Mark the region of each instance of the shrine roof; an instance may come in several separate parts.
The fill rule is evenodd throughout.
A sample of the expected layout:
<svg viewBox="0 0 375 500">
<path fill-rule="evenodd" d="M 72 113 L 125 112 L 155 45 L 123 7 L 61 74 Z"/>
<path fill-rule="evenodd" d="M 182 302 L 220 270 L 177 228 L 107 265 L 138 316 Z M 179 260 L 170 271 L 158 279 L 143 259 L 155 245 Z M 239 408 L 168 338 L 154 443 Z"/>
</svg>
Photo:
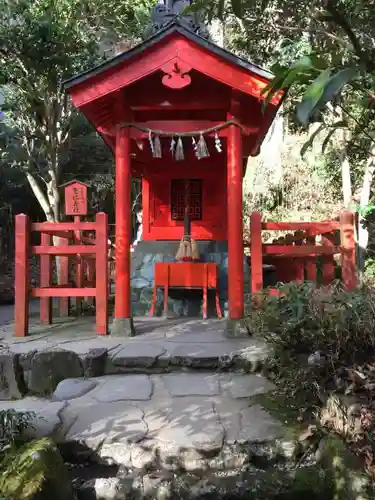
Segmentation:
<svg viewBox="0 0 375 500">
<path fill-rule="evenodd" d="M 152 36 L 131 49 L 120 54 L 91 69 L 86 71 L 67 80 L 62 83 L 63 89 L 68 90 L 75 86 L 112 68 L 139 55 L 147 49 L 152 47 L 168 36 L 174 33 L 180 34 L 198 45 L 232 64 L 242 68 L 266 80 L 271 80 L 274 75 L 265 69 L 220 47 L 212 42 L 200 36 L 183 26 L 177 17 L 169 24 Z"/>
<path fill-rule="evenodd" d="M 231 96 L 235 95 L 236 119 L 242 125 L 244 133 L 244 152 L 255 156 L 284 98 L 284 92 L 273 95 L 264 110 L 262 106 L 266 99 L 263 90 L 273 78 L 272 73 L 220 47 L 187 27 L 182 18 L 175 18 L 141 43 L 93 68 L 63 82 L 62 86 L 70 94 L 74 106 L 81 110 L 113 152 L 115 145 L 116 131 L 119 123 L 123 123 L 125 113 L 129 110 L 133 122 L 143 124 L 145 128 L 176 132 L 176 126 L 193 130 L 202 130 L 226 119 L 231 105 Z M 177 93 L 166 97 L 165 90 L 186 88 L 183 103 Z M 202 87 L 212 98 L 199 97 Z M 147 85 L 153 88 L 150 97 Z M 133 130 L 133 138 L 139 135 Z"/>
</svg>

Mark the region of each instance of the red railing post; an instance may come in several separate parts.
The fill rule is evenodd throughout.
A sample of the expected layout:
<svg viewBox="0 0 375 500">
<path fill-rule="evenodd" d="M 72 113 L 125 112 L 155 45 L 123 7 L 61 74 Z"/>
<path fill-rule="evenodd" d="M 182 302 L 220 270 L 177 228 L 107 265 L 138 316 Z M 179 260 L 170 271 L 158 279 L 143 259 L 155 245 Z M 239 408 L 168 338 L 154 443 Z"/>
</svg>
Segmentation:
<svg viewBox="0 0 375 500">
<path fill-rule="evenodd" d="M 95 280 L 95 261 L 91 258 L 87 259 L 86 260 L 86 278 L 87 282 L 91 284 L 90 286 L 94 286 L 93 284 Z M 95 305 L 95 297 L 88 297 L 87 299 L 89 304 L 94 305 Z"/>
<path fill-rule="evenodd" d="M 333 255 L 322 256 L 322 269 L 323 285 L 327 285 L 331 284 L 334 279 L 335 275 L 335 261 Z M 335 247 L 334 235 L 327 233 L 322 235 L 322 239 L 323 245 L 330 247 Z"/>
<path fill-rule="evenodd" d="M 75 263 L 75 279 L 77 288 L 81 288 L 84 286 L 83 279 L 83 260 L 81 255 L 77 255 Z M 75 302 L 76 307 L 76 313 L 78 317 L 81 314 L 82 308 L 82 297 L 75 297 L 76 303 Z M 74 232 L 74 241 L 75 245 L 82 245 L 81 236 L 81 232 L 82 231 L 78 230 Z M 79 224 L 80 220 L 80 216 L 74 216 L 74 222 Z"/>
<path fill-rule="evenodd" d="M 341 255 L 342 279 L 346 290 L 353 290 L 357 285 L 356 251 L 355 234 L 354 228 L 355 218 L 352 212 L 345 211 L 340 214 L 340 219 Z"/>
<path fill-rule="evenodd" d="M 23 337 L 28 335 L 29 311 L 29 263 L 28 259 L 29 241 L 29 218 L 24 214 L 18 214 L 15 219 L 15 337 Z"/>
<path fill-rule="evenodd" d="M 316 257 L 311 257 L 306 260 L 306 276 L 307 280 L 315 283 L 317 279 L 317 272 Z M 316 241 L 315 240 L 315 236 L 309 236 L 306 240 L 307 244 L 313 246 L 315 246 Z"/>
<path fill-rule="evenodd" d="M 260 212 L 253 212 L 250 216 L 250 241 L 251 263 L 251 293 L 254 295 L 263 292 L 263 271 L 262 248 L 262 216 Z"/>
<path fill-rule="evenodd" d="M 52 261 L 50 255 L 40 255 L 40 288 L 48 288 L 51 286 L 52 268 Z M 41 297 L 40 300 L 40 324 L 52 324 L 52 306 L 51 297 Z M 46 247 L 51 246 L 52 238 L 50 234 L 46 233 L 41 233 L 41 245 Z"/>
<path fill-rule="evenodd" d="M 59 269 L 58 270 L 59 285 L 63 287 L 68 286 L 69 282 L 69 256 L 58 256 L 56 259 L 56 263 Z M 59 309 L 60 317 L 64 317 L 69 316 L 69 297 L 60 297 L 59 302 Z M 59 237 L 59 246 L 64 246 L 69 244 L 69 239 L 67 238 Z M 58 225 L 56 225 L 56 230 L 58 229 Z"/>
<path fill-rule="evenodd" d="M 300 284 L 304 283 L 305 277 L 305 259 L 301 258 L 296 258 L 294 261 L 295 281 Z M 295 241 L 295 246 L 303 246 L 303 240 L 301 237 L 300 231 L 298 231 L 294 234 L 297 239 Z"/>
<path fill-rule="evenodd" d="M 96 222 L 97 226 L 96 231 L 96 331 L 98 334 L 105 335 L 108 333 L 108 288 L 109 284 L 108 279 L 108 218 L 106 213 L 97 213 L 96 218 Z"/>
</svg>

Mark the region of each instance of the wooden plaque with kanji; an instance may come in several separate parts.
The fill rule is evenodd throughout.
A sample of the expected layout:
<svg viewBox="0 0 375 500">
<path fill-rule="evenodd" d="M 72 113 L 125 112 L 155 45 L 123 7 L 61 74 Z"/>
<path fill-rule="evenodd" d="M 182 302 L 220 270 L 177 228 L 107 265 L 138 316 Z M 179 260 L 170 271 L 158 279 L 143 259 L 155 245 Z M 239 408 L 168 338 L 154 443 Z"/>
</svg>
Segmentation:
<svg viewBox="0 0 375 500">
<path fill-rule="evenodd" d="M 81 182 L 77 181 L 73 181 L 65 185 L 64 189 L 65 199 L 65 214 L 72 216 L 80 216 L 87 215 L 87 192 L 88 186 Z"/>
</svg>

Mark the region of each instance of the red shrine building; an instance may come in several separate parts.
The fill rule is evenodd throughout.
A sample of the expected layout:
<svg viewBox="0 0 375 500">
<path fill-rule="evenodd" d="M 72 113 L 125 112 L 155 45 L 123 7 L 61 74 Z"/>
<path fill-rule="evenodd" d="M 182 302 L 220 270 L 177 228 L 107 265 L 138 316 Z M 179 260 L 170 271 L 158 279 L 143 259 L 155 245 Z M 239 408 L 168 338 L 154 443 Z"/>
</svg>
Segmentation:
<svg viewBox="0 0 375 500">
<path fill-rule="evenodd" d="M 156 296 L 155 314 L 166 297 L 155 288 L 155 269 L 158 263 L 173 263 L 180 241 L 184 234 L 184 215 L 187 202 L 191 228 L 191 235 L 197 242 L 201 263 L 217 264 L 219 306 L 231 320 L 240 320 L 244 314 L 244 294 L 249 286 L 249 269 L 244 254 L 242 209 L 243 205 L 242 183 L 248 157 L 256 155 L 281 103 L 281 96 L 274 96 L 265 108 L 263 90 L 273 77 L 269 72 L 230 53 L 209 41 L 206 30 L 191 13 L 182 17 L 178 15 L 190 0 L 167 0 L 154 8 L 144 42 L 63 84 L 73 103 L 91 122 L 115 156 L 115 263 L 115 307 L 112 331 L 129 335 L 133 332 L 132 316 L 138 314 L 148 314 L 154 292 Z M 177 315 L 199 314 L 202 293 L 182 287 L 175 290 L 171 287 L 167 313 Z M 130 252 L 132 241 L 131 182 L 134 177 L 142 179 L 143 235 L 134 253 Z"/>
</svg>

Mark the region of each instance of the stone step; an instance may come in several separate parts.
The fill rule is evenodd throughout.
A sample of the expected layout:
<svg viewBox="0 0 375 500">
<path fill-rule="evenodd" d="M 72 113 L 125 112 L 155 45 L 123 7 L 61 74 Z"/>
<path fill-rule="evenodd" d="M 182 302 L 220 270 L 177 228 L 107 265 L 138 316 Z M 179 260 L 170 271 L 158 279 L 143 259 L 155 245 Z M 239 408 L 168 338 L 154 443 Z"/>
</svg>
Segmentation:
<svg viewBox="0 0 375 500">
<path fill-rule="evenodd" d="M 88 378 L 67 379 L 60 382 L 50 399 L 27 396 L 22 400 L 0 402 L 0 410 L 11 408 L 34 413 L 32 425 L 27 431 L 29 437 L 51 436 L 57 442 L 65 460 L 72 465 L 80 499 L 122 500 L 126 498 L 144 498 L 159 500 L 163 498 L 207 498 L 228 498 L 227 494 L 235 494 L 237 498 L 272 499 L 270 479 L 274 479 L 273 487 L 288 480 L 295 452 L 295 441 L 284 427 L 261 406 L 259 399 L 274 387 L 261 374 L 220 373 L 209 371 L 156 374 L 125 374 Z"/>
<path fill-rule="evenodd" d="M 166 373 L 170 372 L 211 370 L 218 371 L 242 371 L 248 373 L 259 372 L 269 355 L 269 350 L 263 341 L 251 337 L 243 338 L 227 338 L 225 332 L 225 323 L 218 321 L 169 322 L 161 319 L 157 322 L 142 323 L 138 328 L 139 336 L 131 338 L 107 337 L 97 336 L 87 329 L 87 323 L 78 321 L 46 328 L 43 334 L 34 334 L 23 339 L 7 336 L 0 351 L 0 369 L 3 375 L 0 381 L 0 400 L 17 399 L 26 394 L 40 396 L 50 396 L 60 381 L 75 377 L 98 377 L 106 375 L 133 373 Z"/>
<path fill-rule="evenodd" d="M 33 437 L 52 436 L 60 442 L 75 444 L 97 462 L 114 463 L 126 469 L 149 470 L 184 470 L 189 472 L 237 469 L 253 463 L 257 460 L 269 461 L 288 456 L 292 453 L 291 442 L 287 440 L 282 425 L 254 401 L 254 397 L 272 389 L 272 385 L 261 375 L 245 375 L 222 373 L 203 372 L 199 373 L 173 373 L 161 375 L 117 375 L 86 379 L 68 379 L 61 382 L 50 400 L 26 396 L 23 400 L 2 402 L 0 409 L 13 408 L 17 411 L 35 412 L 33 427 L 29 431 Z"/>
</svg>

